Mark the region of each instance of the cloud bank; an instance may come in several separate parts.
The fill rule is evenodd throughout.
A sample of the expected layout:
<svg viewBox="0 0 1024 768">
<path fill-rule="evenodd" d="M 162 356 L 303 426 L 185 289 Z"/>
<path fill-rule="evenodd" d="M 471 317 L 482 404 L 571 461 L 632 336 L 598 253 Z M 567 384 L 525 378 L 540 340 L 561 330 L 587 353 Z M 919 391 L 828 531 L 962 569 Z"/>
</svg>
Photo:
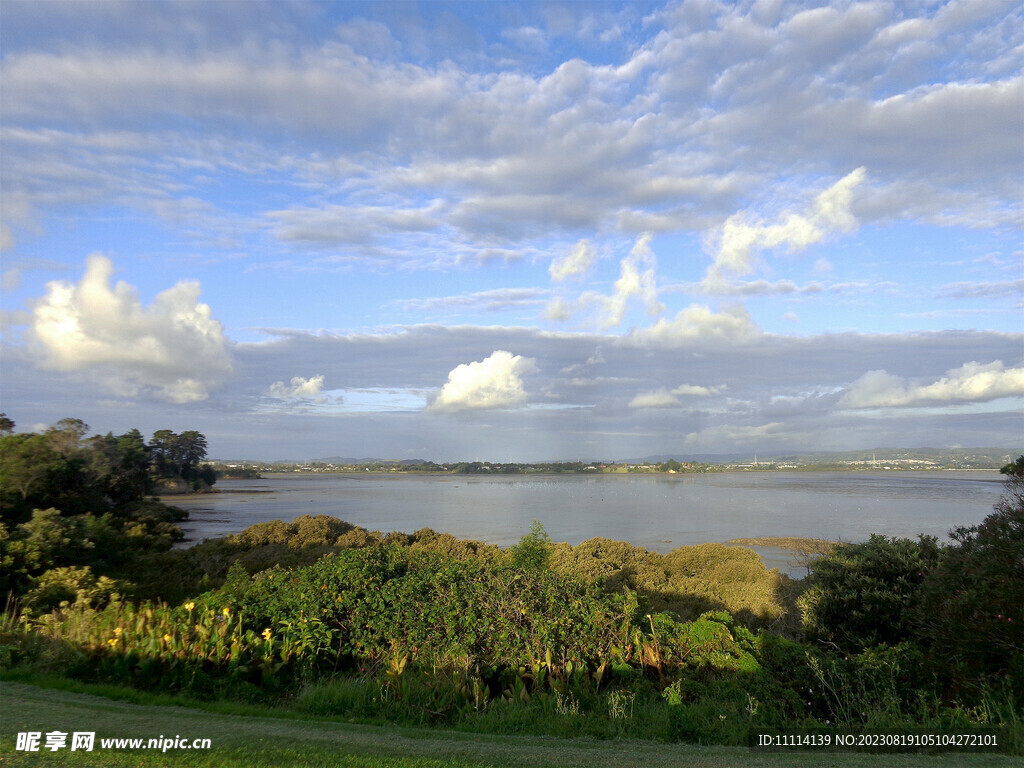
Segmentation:
<svg viewBox="0 0 1024 768">
<path fill-rule="evenodd" d="M 945 376 L 929 384 L 918 384 L 880 370 L 870 371 L 855 381 L 840 401 L 839 406 L 852 409 L 934 405 L 946 403 L 985 402 L 1004 397 L 1024 397 L 1024 367 L 1006 368 L 1000 359 L 987 364 L 971 361 L 958 368 L 949 370 Z"/>
</svg>

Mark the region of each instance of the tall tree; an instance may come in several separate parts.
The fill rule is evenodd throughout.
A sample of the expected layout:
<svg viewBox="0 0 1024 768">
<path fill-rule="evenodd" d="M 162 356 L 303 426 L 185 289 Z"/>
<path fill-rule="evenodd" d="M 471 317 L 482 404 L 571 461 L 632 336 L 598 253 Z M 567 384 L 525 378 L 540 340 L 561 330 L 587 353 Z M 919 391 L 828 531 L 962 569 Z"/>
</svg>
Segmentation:
<svg viewBox="0 0 1024 768">
<path fill-rule="evenodd" d="M 176 469 L 176 456 L 178 435 L 170 429 L 163 429 L 155 432 L 149 444 L 150 453 L 153 469 L 157 477 L 165 477 L 174 476 Z"/>
<path fill-rule="evenodd" d="M 54 449 L 46 435 L 24 432 L 0 437 L 0 487 L 4 496 L 11 496 L 21 502 L 28 502 L 45 495 L 47 482 L 65 465 L 65 461 Z"/>
<path fill-rule="evenodd" d="M 196 479 L 199 464 L 207 455 L 207 441 L 204 435 L 194 429 L 182 433 L 178 438 L 178 476 L 188 480 Z"/>
<path fill-rule="evenodd" d="M 90 453 L 89 468 L 102 488 L 105 495 L 115 506 L 140 500 L 152 492 L 153 481 L 150 469 L 150 452 L 141 433 L 135 429 L 116 437 L 109 433 L 105 436 L 95 436 L 87 442 Z"/>
<path fill-rule="evenodd" d="M 67 417 L 60 420 L 46 430 L 45 434 L 53 448 L 65 457 L 70 457 L 80 449 L 82 441 L 89 430 L 89 425 L 80 419 Z"/>
<path fill-rule="evenodd" d="M 207 457 L 207 440 L 203 434 L 194 430 L 185 431 L 179 435 L 170 430 L 160 430 L 155 432 L 149 446 L 154 469 L 158 477 L 171 477 L 193 481 L 199 477 L 198 464 Z"/>
</svg>

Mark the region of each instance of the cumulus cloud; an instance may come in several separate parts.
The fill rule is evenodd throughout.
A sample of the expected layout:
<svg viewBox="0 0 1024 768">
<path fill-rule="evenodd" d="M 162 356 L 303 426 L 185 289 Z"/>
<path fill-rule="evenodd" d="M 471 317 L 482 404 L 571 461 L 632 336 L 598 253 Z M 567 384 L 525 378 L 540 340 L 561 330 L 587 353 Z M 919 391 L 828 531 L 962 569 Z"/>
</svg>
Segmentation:
<svg viewBox="0 0 1024 768">
<path fill-rule="evenodd" d="M 796 252 L 823 240 L 832 232 L 849 232 L 857 226 L 851 210 L 853 191 L 866 177 L 866 170 L 861 166 L 818 195 L 808 211 L 803 213 L 787 212 L 781 215 L 778 221 L 769 224 L 752 217 L 745 212 L 740 212 L 728 218 L 720 229 L 708 241 L 714 248 L 713 263 L 708 269 L 705 280 L 710 285 L 723 282 L 725 271 L 737 275 L 748 274 L 753 271 L 753 256 L 758 251 L 784 247 Z"/>
<path fill-rule="evenodd" d="M 984 402 L 1004 397 L 1024 396 L 1024 367 L 1006 368 L 999 359 L 990 363 L 969 362 L 958 368 L 947 371 L 946 376 L 927 384 L 915 383 L 881 370 L 869 371 L 852 383 L 839 402 L 839 407 L 848 409 L 932 405 L 939 403 Z"/>
<path fill-rule="evenodd" d="M 671 346 L 700 341 L 746 341 L 756 337 L 761 333 L 747 310 L 739 304 L 715 313 L 708 305 L 692 304 L 670 320 L 660 319 L 650 327 L 633 331 L 625 337 L 623 341 L 646 345 Z"/>
<path fill-rule="evenodd" d="M 535 361 L 503 350 L 497 350 L 484 360 L 459 365 L 449 373 L 447 382 L 431 405 L 428 410 L 443 412 L 505 408 L 521 405 L 528 399 L 522 376 L 535 370 Z"/>
<path fill-rule="evenodd" d="M 587 239 L 582 239 L 567 254 L 555 258 L 548 269 L 552 279 L 556 281 L 562 281 L 572 277 L 579 277 L 585 274 L 594 261 L 596 252 Z"/>
<path fill-rule="evenodd" d="M 111 288 L 112 262 L 101 254 L 90 255 L 84 276 L 77 285 L 64 280 L 47 283 L 47 294 L 36 302 L 32 314 L 31 335 L 45 367 L 63 371 L 86 371 L 96 375 L 107 388 L 123 396 L 149 394 L 178 404 L 206 400 L 210 391 L 225 380 L 232 370 L 228 347 L 229 343 L 208 305 L 199 302 L 200 283 L 186 280 L 158 294 L 150 306 L 142 306 L 135 288 L 121 280 Z"/>
<path fill-rule="evenodd" d="M 283 399 L 322 399 L 321 393 L 325 377 L 324 375 L 317 375 L 309 378 L 297 377 L 291 378 L 290 383 L 279 381 L 271 385 L 267 391 L 270 396 Z"/>
<path fill-rule="evenodd" d="M 666 386 L 654 391 L 637 394 L 629 403 L 630 408 L 669 408 L 681 406 L 680 396 L 689 396 L 704 397 L 720 394 L 720 388 L 684 384 L 669 390 Z"/>
</svg>

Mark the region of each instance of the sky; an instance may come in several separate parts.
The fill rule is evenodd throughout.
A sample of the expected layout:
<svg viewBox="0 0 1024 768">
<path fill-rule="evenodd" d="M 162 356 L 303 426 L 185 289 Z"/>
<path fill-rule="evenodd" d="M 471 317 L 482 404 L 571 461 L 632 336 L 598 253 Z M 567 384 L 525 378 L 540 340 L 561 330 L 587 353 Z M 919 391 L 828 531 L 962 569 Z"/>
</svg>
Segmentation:
<svg viewBox="0 0 1024 768">
<path fill-rule="evenodd" d="M 652 455 L 773 454 L 893 447 L 1021 447 L 1024 442 L 1024 75 L 1024 13 L 1018 0 L 862 2 L 596 2 L 23 2 L 0 2 L 0 328 L 0 408 L 25 431 L 76 416 L 99 432 L 197 429 L 207 435 L 211 457 L 304 460 L 328 456 L 508 461 L 611 460 Z"/>
</svg>

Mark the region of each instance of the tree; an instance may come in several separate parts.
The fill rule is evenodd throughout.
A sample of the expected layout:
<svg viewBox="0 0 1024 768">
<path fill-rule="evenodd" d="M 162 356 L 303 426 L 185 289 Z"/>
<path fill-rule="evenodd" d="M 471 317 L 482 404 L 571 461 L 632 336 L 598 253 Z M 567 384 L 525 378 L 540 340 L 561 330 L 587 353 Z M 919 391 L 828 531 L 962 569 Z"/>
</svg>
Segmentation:
<svg viewBox="0 0 1024 768">
<path fill-rule="evenodd" d="M 54 449 L 66 458 L 72 456 L 80 449 L 82 441 L 89 430 L 89 425 L 80 419 L 67 417 L 60 420 L 46 430 L 45 435 Z"/>
<path fill-rule="evenodd" d="M 1006 478 L 1004 495 L 980 525 L 956 528 L 950 534 L 957 544 L 946 549 L 940 565 L 930 575 L 923 589 L 917 617 L 926 641 L 931 644 L 933 656 L 945 670 L 951 667 L 959 685 L 970 688 L 991 676 L 1009 677 L 1020 697 L 1024 698 L 1024 460 L 1024 456 L 1003 469 Z"/>
<path fill-rule="evenodd" d="M 169 477 L 174 476 L 176 467 L 177 435 L 172 430 L 165 429 L 154 432 L 149 447 L 153 469 L 157 477 Z"/>
<path fill-rule="evenodd" d="M 13 432 L 15 425 L 14 421 L 7 417 L 5 413 L 0 413 L 0 436 L 11 434 Z"/>
<path fill-rule="evenodd" d="M 116 437 L 109 433 L 105 436 L 95 436 L 88 441 L 89 457 L 89 468 L 107 499 L 116 506 L 140 500 L 152 493 L 153 487 L 149 450 L 140 432 L 135 429 Z"/>
<path fill-rule="evenodd" d="M 198 465 L 207 455 L 207 441 L 204 435 L 197 431 L 191 430 L 182 433 L 178 438 L 178 476 L 188 480 L 198 479 Z"/>
<path fill-rule="evenodd" d="M 921 536 L 918 541 L 872 535 L 868 542 L 838 546 L 829 554 L 819 558 L 809 579 L 809 588 L 800 599 L 805 633 L 811 639 L 835 646 L 845 651 L 857 651 L 881 643 L 893 645 L 915 638 L 913 619 L 922 583 L 938 562 L 941 550 L 935 537 Z"/>
<path fill-rule="evenodd" d="M 46 436 L 29 433 L 18 433 L 0 437 L 0 499 L 3 509 L 3 522 L 9 526 L 27 520 L 33 506 L 45 506 L 45 499 L 54 489 L 54 479 L 61 473 L 66 461 L 52 446 Z"/>
<path fill-rule="evenodd" d="M 149 446 L 155 471 L 158 477 L 170 477 L 187 480 L 195 480 L 200 478 L 198 465 L 207 456 L 207 440 L 203 434 L 194 430 L 185 431 L 180 436 L 170 430 L 160 430 L 155 432 Z"/>
</svg>

